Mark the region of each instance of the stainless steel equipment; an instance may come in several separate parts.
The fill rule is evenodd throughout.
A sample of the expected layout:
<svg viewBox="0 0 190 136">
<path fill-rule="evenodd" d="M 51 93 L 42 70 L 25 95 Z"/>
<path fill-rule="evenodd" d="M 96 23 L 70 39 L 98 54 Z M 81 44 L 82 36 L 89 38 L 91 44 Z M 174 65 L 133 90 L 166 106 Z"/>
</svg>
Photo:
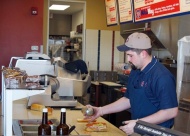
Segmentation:
<svg viewBox="0 0 190 136">
<path fill-rule="evenodd" d="M 35 58 L 33 59 L 19 58 L 16 62 L 15 67 L 19 67 L 20 69 L 25 70 L 28 75 L 45 75 L 49 77 L 50 84 L 47 88 L 45 93 L 29 97 L 27 107 L 29 107 L 34 103 L 42 104 L 42 105 L 54 107 L 74 107 L 77 105 L 77 101 L 74 97 L 81 97 L 85 95 L 89 86 L 91 82 L 91 78 L 89 74 L 85 75 L 85 79 L 82 79 L 82 75 L 79 70 L 77 73 L 75 73 L 71 72 L 58 65 L 58 63 L 52 63 L 52 60 L 48 59 L 47 60 L 48 56 L 43 54 L 44 55 L 38 54 L 41 56 L 45 56 L 45 59 L 42 57 L 37 57 L 37 54 L 35 54 L 35 57 L 31 57 L 34 55 L 32 54 L 27 54 L 28 58 Z M 56 77 L 57 78 L 51 77 L 56 75 Z M 39 58 L 41 59 L 37 59 L 35 59 Z M 49 76 L 47 75 L 53 75 Z M 17 57 L 12 57 L 15 58 Z"/>
<path fill-rule="evenodd" d="M 82 115 L 91 116 L 95 113 L 94 112 L 93 108 L 91 108 L 83 107 L 81 110 L 81 112 L 84 114 Z"/>
<path fill-rule="evenodd" d="M 133 32 L 138 32 L 140 31 L 148 34 L 152 41 L 152 42 L 154 49 L 159 51 L 160 52 L 167 50 L 168 50 L 176 61 L 177 57 L 177 49 L 178 51 L 177 44 L 178 40 L 187 35 L 190 35 L 190 25 L 188 25 L 188 23 L 190 20 L 190 15 L 182 15 L 184 16 L 180 16 L 162 19 L 157 20 L 149 22 L 137 23 L 132 23 L 122 24 L 120 27 L 120 31 L 123 38 L 126 39 L 130 33 L 131 34 Z M 158 56 L 157 56 L 158 58 L 160 57 Z"/>
</svg>

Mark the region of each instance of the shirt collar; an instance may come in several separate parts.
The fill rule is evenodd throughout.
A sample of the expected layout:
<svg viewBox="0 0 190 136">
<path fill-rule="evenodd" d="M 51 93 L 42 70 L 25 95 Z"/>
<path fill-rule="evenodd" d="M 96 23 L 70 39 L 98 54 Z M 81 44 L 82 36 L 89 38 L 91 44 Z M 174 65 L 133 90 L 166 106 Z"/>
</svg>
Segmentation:
<svg viewBox="0 0 190 136">
<path fill-rule="evenodd" d="M 156 57 L 155 59 L 153 56 L 151 61 L 141 72 L 145 73 L 145 74 L 149 72 L 156 63 L 157 61 Z"/>
</svg>

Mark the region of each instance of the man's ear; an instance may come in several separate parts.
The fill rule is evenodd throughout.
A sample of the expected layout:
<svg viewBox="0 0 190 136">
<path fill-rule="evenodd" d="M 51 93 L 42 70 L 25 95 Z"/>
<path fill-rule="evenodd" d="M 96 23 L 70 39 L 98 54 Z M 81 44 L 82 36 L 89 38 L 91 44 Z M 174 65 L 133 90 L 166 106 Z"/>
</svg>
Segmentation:
<svg viewBox="0 0 190 136">
<path fill-rule="evenodd" d="M 144 49 L 141 53 L 141 55 L 143 58 L 147 57 L 148 54 L 147 53 Z"/>
</svg>

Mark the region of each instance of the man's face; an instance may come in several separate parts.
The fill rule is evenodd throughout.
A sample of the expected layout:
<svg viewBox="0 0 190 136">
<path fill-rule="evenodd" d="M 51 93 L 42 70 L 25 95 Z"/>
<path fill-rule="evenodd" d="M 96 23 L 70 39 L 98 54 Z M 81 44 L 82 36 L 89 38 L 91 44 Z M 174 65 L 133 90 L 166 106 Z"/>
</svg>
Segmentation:
<svg viewBox="0 0 190 136">
<path fill-rule="evenodd" d="M 131 65 L 131 68 L 134 70 L 143 68 L 142 67 L 142 62 L 143 64 L 142 60 L 143 61 L 142 59 L 141 54 L 142 53 L 138 54 L 136 52 L 129 50 L 130 51 L 126 51 L 127 57 L 127 59 Z"/>
</svg>

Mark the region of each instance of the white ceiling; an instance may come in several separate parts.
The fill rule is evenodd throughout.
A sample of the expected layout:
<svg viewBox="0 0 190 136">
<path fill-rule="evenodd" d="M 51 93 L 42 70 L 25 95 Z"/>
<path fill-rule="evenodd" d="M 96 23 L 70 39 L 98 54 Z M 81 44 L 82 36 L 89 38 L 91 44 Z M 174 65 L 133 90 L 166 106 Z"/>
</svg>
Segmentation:
<svg viewBox="0 0 190 136">
<path fill-rule="evenodd" d="M 83 10 L 84 6 L 84 3 L 78 2 L 70 2 L 62 0 L 63 1 L 59 0 L 55 1 L 57 0 L 51 0 L 50 2 L 50 6 L 53 4 L 65 5 L 69 5 L 71 6 L 67 9 L 63 11 L 49 10 L 50 13 L 57 14 L 62 14 L 71 15 L 82 10 Z"/>
</svg>

